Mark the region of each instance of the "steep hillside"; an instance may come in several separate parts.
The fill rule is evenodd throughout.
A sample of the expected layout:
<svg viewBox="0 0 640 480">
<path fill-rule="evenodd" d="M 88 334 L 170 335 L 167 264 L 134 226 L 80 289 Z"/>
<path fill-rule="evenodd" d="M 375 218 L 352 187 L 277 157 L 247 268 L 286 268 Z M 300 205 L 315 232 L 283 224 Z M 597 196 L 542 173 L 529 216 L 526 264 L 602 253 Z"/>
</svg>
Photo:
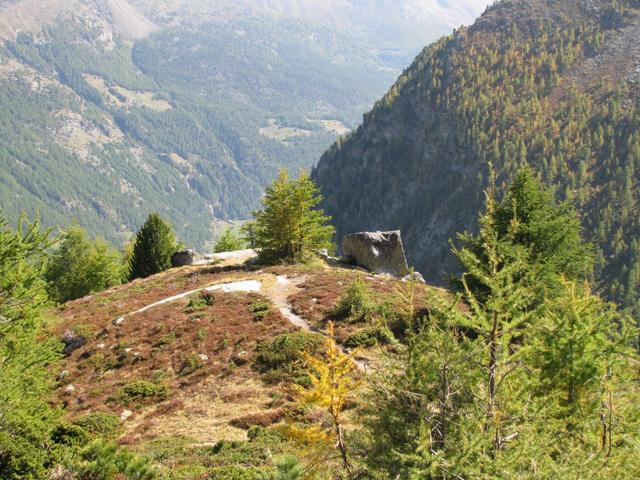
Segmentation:
<svg viewBox="0 0 640 480">
<path fill-rule="evenodd" d="M 0 80 L 0 200 L 5 214 L 13 221 L 22 211 L 39 212 L 47 225 L 65 225 L 75 218 L 91 232 L 121 244 L 151 211 L 158 211 L 173 222 L 181 239 L 197 249 L 211 239 L 211 223 L 220 219 L 244 219 L 256 206 L 263 186 L 281 166 L 295 171 L 310 167 L 337 136 L 349 131 L 397 75 L 396 68 L 413 49 L 394 42 L 382 48 L 368 45 L 368 35 L 351 33 L 351 22 L 335 24 L 335 4 L 297 2 L 294 9 L 288 2 L 157 2 L 150 0 L 75 0 L 53 1 L 12 0 L 0 2 Z"/>
<path fill-rule="evenodd" d="M 522 165 L 531 164 L 546 181 L 556 186 L 558 196 L 578 205 L 588 234 L 598 246 L 601 289 L 628 307 L 636 305 L 640 276 L 639 208 L 640 126 L 640 3 L 636 1 L 501 1 L 490 8 L 472 27 L 464 28 L 426 48 L 366 117 L 354 134 L 341 139 L 324 155 L 314 173 L 326 198 L 325 207 L 334 217 L 339 235 L 361 230 L 401 228 L 408 243 L 410 259 L 429 280 L 442 282 L 442 275 L 453 266 L 448 243 L 456 232 L 473 229 L 491 163 L 500 182 L 507 179 Z"/>
<path fill-rule="evenodd" d="M 100 413 L 110 415 L 120 442 L 147 454 L 172 473 L 166 478 L 230 478 L 216 475 L 219 468 L 246 470 L 246 477 L 270 462 L 269 451 L 288 441 L 278 433 L 286 420 L 305 418 L 295 401 L 294 384 L 305 384 L 305 371 L 302 367 L 302 349 L 312 353 L 320 347 L 328 319 L 337 320 L 336 340 L 351 347 L 365 343 L 357 358 L 362 377 L 375 367 L 383 352 L 393 352 L 394 345 L 370 345 L 357 335 L 373 330 L 367 321 L 342 320 L 333 313 L 340 297 L 357 277 L 364 281 L 380 302 L 388 301 L 389 327 L 402 331 L 400 320 L 393 322 L 394 288 L 401 284 L 398 280 L 325 265 L 265 268 L 261 270 L 243 263 L 249 256 L 242 252 L 210 266 L 176 269 L 60 306 L 52 334 L 66 342 L 65 358 L 54 368 L 59 377 L 57 397 L 65 406 L 68 422 L 84 422 Z M 256 435 L 256 427 L 272 427 L 266 446 Z M 428 287 L 418 285 L 418 297 L 423 298 Z M 307 418 L 311 424 L 320 419 Z"/>
</svg>

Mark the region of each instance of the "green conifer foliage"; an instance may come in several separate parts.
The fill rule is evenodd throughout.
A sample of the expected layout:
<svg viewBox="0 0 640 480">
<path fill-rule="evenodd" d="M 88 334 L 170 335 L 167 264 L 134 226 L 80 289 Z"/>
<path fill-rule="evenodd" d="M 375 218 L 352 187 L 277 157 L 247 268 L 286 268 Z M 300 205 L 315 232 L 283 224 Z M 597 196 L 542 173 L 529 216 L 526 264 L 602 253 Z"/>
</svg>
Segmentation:
<svg viewBox="0 0 640 480">
<path fill-rule="evenodd" d="M 286 171 L 282 170 L 276 180 L 266 188 L 263 200 L 263 209 L 254 213 L 255 220 L 252 230 L 254 243 L 260 250 L 260 255 L 263 260 L 271 262 L 275 261 L 296 262 L 305 261 L 315 250 L 331 248 L 334 228 L 326 224 L 331 220 L 316 206 L 323 200 L 316 186 L 308 175 L 302 172 L 297 179 L 290 179 Z"/>
<path fill-rule="evenodd" d="M 45 276 L 49 284 L 49 292 L 59 303 L 85 296 L 93 292 L 100 291 L 121 283 L 124 276 L 124 269 L 120 253 L 111 247 L 106 241 L 99 239 L 92 241 L 88 239 L 85 231 L 77 225 L 73 225 L 67 231 L 61 244 L 51 258 Z"/>
<path fill-rule="evenodd" d="M 46 285 L 42 278 L 47 249 L 54 243 L 48 231 L 40 231 L 38 222 L 30 223 L 23 219 L 16 230 L 9 227 L 4 219 L 0 219 L 0 386 L 0 478 L 8 480 L 46 478 L 45 471 L 51 456 L 51 434 L 59 413 L 50 406 L 47 396 L 52 385 L 52 377 L 46 367 L 57 358 L 56 346 L 39 338 L 44 320 L 43 313 L 48 304 Z"/>
<path fill-rule="evenodd" d="M 637 370 L 640 360 L 634 347 L 639 331 L 632 321 L 590 292 L 588 284 L 569 280 L 586 276 L 585 259 L 570 253 L 589 248 L 581 242 L 576 218 L 564 206 L 556 206 L 527 172 L 520 172 L 504 203 L 498 205 L 491 190 L 487 194 L 486 211 L 479 220 L 480 230 L 477 235 L 462 234 L 460 245 L 452 250 L 463 267 L 456 296 L 431 295 L 428 317 L 407 333 L 409 340 L 402 370 L 388 371 L 373 395 L 371 430 L 372 455 L 367 464 L 383 473 L 383 478 L 437 479 L 456 478 L 492 479 L 499 478 L 621 478 L 640 469 L 640 445 L 636 438 L 640 420 Z M 554 225 L 554 211 L 565 214 L 563 225 Z"/>
<path fill-rule="evenodd" d="M 131 261 L 129 279 L 142 278 L 164 271 L 171 267 L 171 256 L 177 249 L 175 237 L 171 225 L 161 218 L 159 214 L 153 212 L 147 219 L 138 232 L 135 239 Z"/>
<path fill-rule="evenodd" d="M 241 237 L 231 228 L 227 228 L 223 233 L 216 243 L 214 247 L 214 252 L 218 253 L 223 252 L 227 252 L 239 250 L 243 249 L 245 246 L 245 244 Z"/>
</svg>

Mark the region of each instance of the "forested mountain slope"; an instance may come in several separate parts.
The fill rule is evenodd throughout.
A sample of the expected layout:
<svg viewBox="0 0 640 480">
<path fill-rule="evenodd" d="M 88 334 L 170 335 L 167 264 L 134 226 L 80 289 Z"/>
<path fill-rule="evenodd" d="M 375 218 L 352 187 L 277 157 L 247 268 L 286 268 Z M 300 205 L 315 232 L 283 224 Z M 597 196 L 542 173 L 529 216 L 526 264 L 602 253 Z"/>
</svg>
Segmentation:
<svg viewBox="0 0 640 480">
<path fill-rule="evenodd" d="M 352 35 L 347 25 L 333 23 L 334 3 L 295 2 L 298 8 L 286 2 L 203 2 L 136 0 L 2 0 L 0 10 L 0 130 L 0 205 L 13 222 L 23 210 L 32 215 L 38 211 L 47 225 L 67 225 L 75 218 L 88 230 L 120 244 L 150 211 L 158 211 L 173 222 L 182 241 L 199 249 L 211 236 L 211 222 L 217 219 L 243 219 L 257 206 L 262 187 L 283 166 L 293 171 L 310 167 L 339 134 L 349 131 L 397 75 L 396 68 L 411 48 L 399 43 L 370 48 L 363 36 Z M 453 7 L 456 24 L 462 15 Z M 434 38 L 425 28 L 421 35 Z"/>
<path fill-rule="evenodd" d="M 477 212 L 481 207 L 490 165 L 497 171 L 499 183 L 509 178 L 522 164 L 531 164 L 544 180 L 556 186 L 558 197 L 577 205 L 587 232 L 597 246 L 600 264 L 597 274 L 603 290 L 624 305 L 637 306 L 640 271 L 640 229 L 638 205 L 640 154 L 640 1 L 505 0 L 493 5 L 472 27 L 464 28 L 426 48 L 364 119 L 363 123 L 351 136 L 340 139 L 323 157 L 314 173 L 325 195 L 325 208 L 333 217 L 340 236 L 357 230 L 401 228 L 406 239 L 411 259 L 430 281 L 442 281 L 442 276 L 452 265 L 448 242 L 458 231 L 474 229 Z"/>
</svg>

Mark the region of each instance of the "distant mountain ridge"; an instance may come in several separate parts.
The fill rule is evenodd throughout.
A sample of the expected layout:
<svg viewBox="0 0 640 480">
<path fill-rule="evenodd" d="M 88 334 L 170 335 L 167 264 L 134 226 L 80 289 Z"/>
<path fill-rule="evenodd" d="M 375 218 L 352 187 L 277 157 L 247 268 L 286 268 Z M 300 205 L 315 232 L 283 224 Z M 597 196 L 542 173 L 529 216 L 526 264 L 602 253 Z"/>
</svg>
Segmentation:
<svg viewBox="0 0 640 480">
<path fill-rule="evenodd" d="M 475 24 L 439 41 L 424 50 L 351 135 L 339 140 L 323 157 L 313 174 L 325 194 L 325 207 L 334 217 L 339 236 L 360 230 L 401 228 L 409 246 L 409 258 L 429 281 L 443 282 L 443 274 L 456 267 L 449 252 L 449 241 L 459 231 L 474 230 L 476 216 L 481 207 L 490 163 L 497 170 L 501 182 L 509 179 L 520 166 L 529 164 L 557 189 L 558 197 L 578 206 L 588 235 L 597 244 L 599 288 L 622 304 L 637 309 L 640 274 L 639 170 L 640 162 L 640 1 L 589 1 L 504 0 L 489 8 Z"/>
<path fill-rule="evenodd" d="M 352 4 L 357 14 L 367 5 L 371 16 L 381 18 L 389 5 L 356 2 L 153 0 L 3 0 L 0 7 L 0 101 L 0 197 L 3 213 L 14 222 L 23 210 L 33 216 L 38 211 L 46 225 L 67 225 L 73 218 L 90 231 L 121 244 L 151 211 L 158 211 L 175 225 L 181 240 L 199 249 L 211 238 L 212 222 L 246 218 L 258 204 L 262 188 L 282 166 L 293 171 L 310 167 L 337 136 L 350 130 L 391 82 L 414 48 L 393 40 L 393 29 L 385 42 L 370 42 L 382 35 L 352 32 L 352 19 L 337 7 Z M 431 22 L 422 24 L 419 36 L 435 38 L 440 32 L 429 32 Z"/>
</svg>

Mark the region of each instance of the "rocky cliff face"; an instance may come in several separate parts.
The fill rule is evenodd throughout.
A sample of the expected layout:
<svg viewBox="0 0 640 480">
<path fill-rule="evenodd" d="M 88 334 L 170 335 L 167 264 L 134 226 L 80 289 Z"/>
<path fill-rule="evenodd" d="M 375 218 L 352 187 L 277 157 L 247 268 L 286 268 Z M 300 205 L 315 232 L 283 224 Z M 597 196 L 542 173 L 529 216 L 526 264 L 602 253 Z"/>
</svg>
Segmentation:
<svg viewBox="0 0 640 480">
<path fill-rule="evenodd" d="M 640 165 L 639 115 L 640 39 L 639 1 L 503 1 L 490 8 L 476 23 L 426 48 L 364 119 L 362 125 L 349 137 L 342 138 L 323 156 L 314 173 L 325 197 L 325 209 L 333 216 L 339 236 L 360 230 L 401 229 L 410 260 L 431 281 L 442 281 L 442 275 L 453 268 L 448 242 L 458 232 L 475 228 L 475 219 L 481 208 L 489 165 L 493 165 L 501 182 L 507 181 L 520 165 L 531 164 L 545 180 L 557 188 L 558 197 L 579 206 L 588 233 L 598 245 L 601 256 L 599 274 L 611 296 L 632 305 L 638 283 L 640 247 L 637 243 L 638 183 L 636 172 Z"/>
</svg>

